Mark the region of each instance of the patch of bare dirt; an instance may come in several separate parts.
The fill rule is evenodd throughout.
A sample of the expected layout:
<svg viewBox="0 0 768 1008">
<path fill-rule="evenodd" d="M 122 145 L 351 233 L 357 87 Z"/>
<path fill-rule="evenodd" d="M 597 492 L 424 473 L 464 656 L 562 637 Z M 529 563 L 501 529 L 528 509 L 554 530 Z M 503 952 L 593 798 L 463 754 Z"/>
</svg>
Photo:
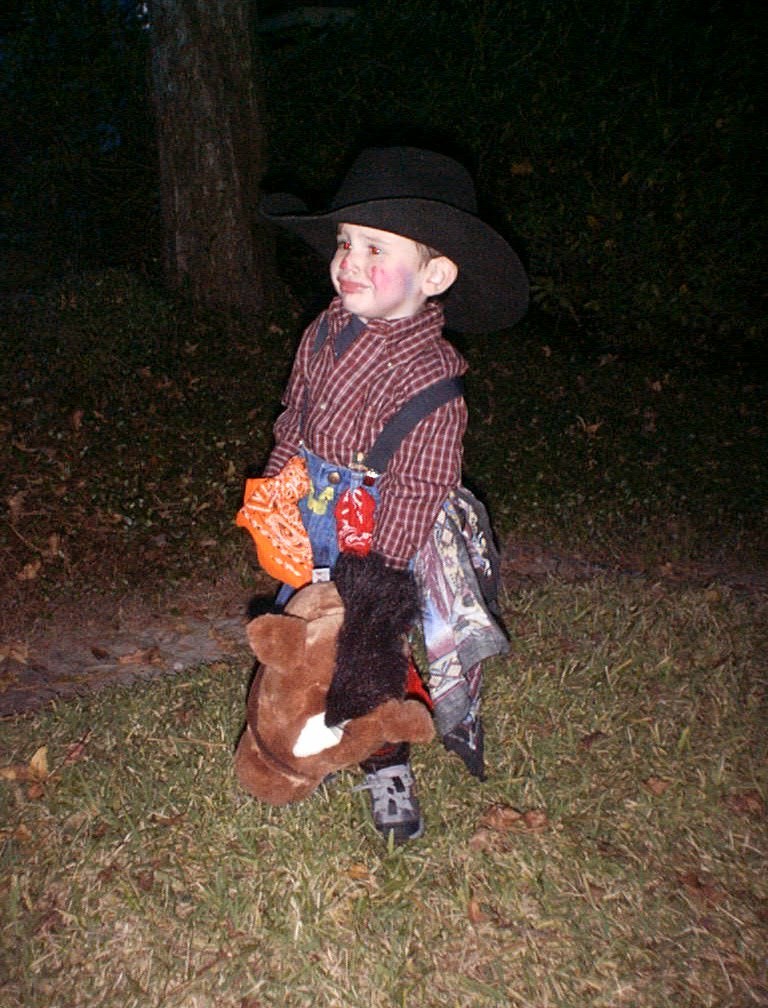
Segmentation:
<svg viewBox="0 0 768 1008">
<path fill-rule="evenodd" d="M 10 584 L 0 626 L 0 716 L 11 716 L 107 686 L 176 674 L 200 664 L 230 658 L 249 664 L 251 659 L 244 633 L 249 601 L 255 596 L 270 596 L 276 584 L 254 566 L 248 577 L 214 560 L 198 573 L 171 588 L 158 586 L 157 570 L 153 570 L 151 583 L 130 590 L 107 583 L 75 595 L 64 581 L 57 592 L 41 592 L 28 585 Z M 748 592 L 768 592 L 768 572 L 743 567 L 700 563 L 666 563 L 644 569 L 630 562 L 608 564 L 559 553 L 538 545 L 509 541 L 503 550 L 502 575 L 505 590 L 512 591 L 552 578 L 574 582 L 597 576 L 625 576 L 690 585 L 719 584 Z"/>
<path fill-rule="evenodd" d="M 14 605 L 4 610 L 0 638 L 0 717 L 13 715 L 41 707 L 48 702 L 70 698 L 108 686 L 179 673 L 194 666 L 227 658 L 241 658 L 246 665 L 250 660 L 244 633 L 249 601 L 255 595 L 270 593 L 272 581 L 256 572 L 252 586 L 246 590 L 238 573 L 229 571 L 207 578 L 200 574 L 164 591 L 151 586 L 126 590 L 103 584 L 67 598 L 65 584 L 58 597 L 41 599 L 40 593 L 30 593 L 26 602 L 14 591 Z"/>
<path fill-rule="evenodd" d="M 628 555 L 617 561 L 603 561 L 562 553 L 539 545 L 507 541 L 502 554 L 502 577 L 506 587 L 520 586 L 548 577 L 556 577 L 563 580 L 576 581 L 604 574 L 645 578 L 651 581 L 663 581 L 683 585 L 700 585 L 719 584 L 738 591 L 757 592 L 768 592 L 768 571 L 761 567 L 735 562 L 682 560 L 647 563 Z"/>
</svg>

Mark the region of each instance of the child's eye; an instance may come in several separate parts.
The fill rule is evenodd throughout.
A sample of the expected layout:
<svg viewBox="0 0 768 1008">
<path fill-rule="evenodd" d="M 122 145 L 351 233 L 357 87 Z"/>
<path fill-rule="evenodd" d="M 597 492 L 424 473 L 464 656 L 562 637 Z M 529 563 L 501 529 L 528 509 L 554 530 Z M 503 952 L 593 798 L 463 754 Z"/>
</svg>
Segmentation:
<svg viewBox="0 0 768 1008">
<path fill-rule="evenodd" d="M 337 237 L 337 247 L 346 251 L 350 250 L 351 246 L 351 242 L 349 240 L 342 237 Z"/>
<path fill-rule="evenodd" d="M 382 254 L 382 249 L 374 245 L 369 245 L 369 251 L 371 255 L 376 256 Z"/>
</svg>

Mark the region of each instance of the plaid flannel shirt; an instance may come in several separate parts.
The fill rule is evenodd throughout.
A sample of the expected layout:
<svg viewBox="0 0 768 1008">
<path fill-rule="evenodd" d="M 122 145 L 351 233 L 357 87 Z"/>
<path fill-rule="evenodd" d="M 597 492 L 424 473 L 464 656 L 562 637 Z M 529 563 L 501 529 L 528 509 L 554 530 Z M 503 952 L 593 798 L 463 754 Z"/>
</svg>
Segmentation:
<svg viewBox="0 0 768 1008">
<path fill-rule="evenodd" d="M 373 319 L 338 357 L 336 339 L 352 318 L 336 297 L 327 310 L 328 336 L 319 352 L 314 352 L 316 334 L 323 314 L 304 331 L 283 400 L 285 408 L 274 425 L 275 444 L 264 475 L 273 475 L 297 452 L 302 439 L 310 451 L 336 465 L 349 466 L 358 452 L 367 452 L 388 419 L 415 394 L 440 379 L 460 376 L 468 369 L 465 360 L 442 336 L 443 316 L 442 306 L 431 302 L 416 316 L 392 321 Z M 380 495 L 373 546 L 392 566 L 404 568 L 427 539 L 445 499 L 460 483 L 463 439 L 468 418 L 464 400 L 458 397 L 425 417 L 403 441 L 379 482 Z"/>
</svg>

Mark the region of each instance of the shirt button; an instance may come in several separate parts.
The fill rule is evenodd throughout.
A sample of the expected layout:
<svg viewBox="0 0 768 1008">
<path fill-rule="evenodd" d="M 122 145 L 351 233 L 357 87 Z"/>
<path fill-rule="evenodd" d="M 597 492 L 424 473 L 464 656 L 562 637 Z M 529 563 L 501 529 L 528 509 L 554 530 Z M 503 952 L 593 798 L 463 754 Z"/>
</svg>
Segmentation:
<svg viewBox="0 0 768 1008">
<path fill-rule="evenodd" d="M 333 471 L 328 474 L 328 482 L 333 485 L 337 485 L 340 481 L 341 477 L 339 473 L 335 471 Z"/>
</svg>

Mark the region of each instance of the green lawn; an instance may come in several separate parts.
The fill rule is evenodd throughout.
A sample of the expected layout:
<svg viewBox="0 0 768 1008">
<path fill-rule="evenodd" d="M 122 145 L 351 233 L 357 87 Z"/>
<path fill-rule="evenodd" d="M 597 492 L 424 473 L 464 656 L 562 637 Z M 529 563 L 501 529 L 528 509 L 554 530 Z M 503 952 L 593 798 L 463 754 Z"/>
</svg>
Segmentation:
<svg viewBox="0 0 768 1008">
<path fill-rule="evenodd" d="M 716 586 L 683 590 L 620 576 L 576 585 L 552 579 L 504 598 L 513 654 L 489 668 L 487 686 L 489 780 L 478 786 L 437 743 L 419 749 L 414 760 L 428 827 L 423 840 L 388 853 L 374 833 L 351 773 L 295 808 L 268 809 L 238 791 L 232 772 L 232 748 L 241 724 L 248 667 L 220 664 L 177 678 L 101 694 L 3 724 L 2 762 L 16 779 L 0 781 L 2 816 L 2 1002 L 4 1006 L 233 1006 L 344 1006 L 626 1006 L 668 1008 L 761 1004 L 764 1000 L 768 885 L 766 878 L 766 601 Z M 40 747 L 47 749 L 47 775 L 23 771 Z"/>
</svg>

